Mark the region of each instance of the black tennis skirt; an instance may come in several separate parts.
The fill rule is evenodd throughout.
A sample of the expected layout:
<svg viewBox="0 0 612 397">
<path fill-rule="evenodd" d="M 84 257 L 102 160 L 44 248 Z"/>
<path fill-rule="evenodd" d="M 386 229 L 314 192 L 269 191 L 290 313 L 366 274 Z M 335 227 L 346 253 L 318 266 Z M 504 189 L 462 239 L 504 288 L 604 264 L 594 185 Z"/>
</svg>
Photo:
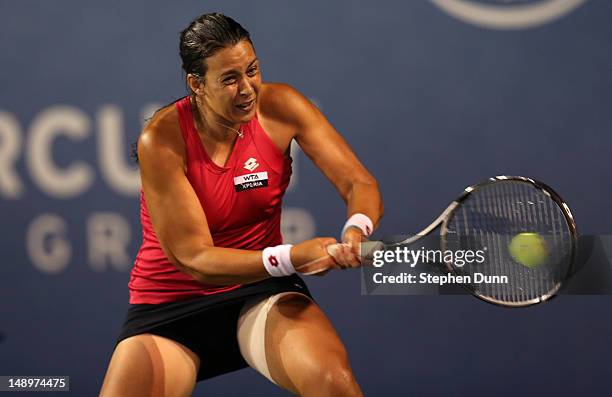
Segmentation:
<svg viewBox="0 0 612 397">
<path fill-rule="evenodd" d="M 270 278 L 256 283 L 248 284 L 234 290 L 187 300 L 161 304 L 130 304 L 127 315 L 116 344 L 129 337 L 146 333 L 157 335 L 179 342 L 191 350 L 200 357 L 200 367 L 197 377 L 197 382 L 247 367 L 248 365 L 240 353 L 237 337 L 237 325 L 239 314 L 245 301 L 258 295 L 269 296 L 284 292 L 298 292 L 312 297 L 306 285 L 298 275 Z"/>
</svg>

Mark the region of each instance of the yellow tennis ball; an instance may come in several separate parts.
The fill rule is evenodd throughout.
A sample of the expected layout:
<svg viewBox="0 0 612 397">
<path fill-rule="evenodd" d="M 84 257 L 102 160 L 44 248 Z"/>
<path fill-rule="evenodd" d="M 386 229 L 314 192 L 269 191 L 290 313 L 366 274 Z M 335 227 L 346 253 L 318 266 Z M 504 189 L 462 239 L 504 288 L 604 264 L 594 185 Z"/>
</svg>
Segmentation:
<svg viewBox="0 0 612 397">
<path fill-rule="evenodd" d="M 531 268 L 536 267 L 545 263 L 548 255 L 548 251 L 544 239 L 537 233 L 520 233 L 513 237 L 508 247 L 509 253 L 515 261 L 523 265 Z"/>
</svg>

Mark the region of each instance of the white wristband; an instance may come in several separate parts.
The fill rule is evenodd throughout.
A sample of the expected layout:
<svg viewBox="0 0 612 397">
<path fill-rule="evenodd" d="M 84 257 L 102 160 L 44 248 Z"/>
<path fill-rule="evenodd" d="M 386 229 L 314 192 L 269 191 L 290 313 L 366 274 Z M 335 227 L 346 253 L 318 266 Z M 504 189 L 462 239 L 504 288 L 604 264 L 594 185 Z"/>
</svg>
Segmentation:
<svg viewBox="0 0 612 397">
<path fill-rule="evenodd" d="M 370 236 L 372 233 L 374 228 L 373 223 L 369 217 L 365 215 L 360 213 L 356 213 L 351 216 L 347 221 L 344 226 L 341 233 L 341 238 L 349 227 L 355 227 L 359 228 L 366 237 Z"/>
<path fill-rule="evenodd" d="M 287 276 L 295 273 L 296 272 L 291 261 L 290 251 L 292 246 L 291 244 L 287 244 L 264 248 L 262 252 L 262 258 L 264 266 L 269 274 L 274 277 L 278 277 Z"/>
</svg>

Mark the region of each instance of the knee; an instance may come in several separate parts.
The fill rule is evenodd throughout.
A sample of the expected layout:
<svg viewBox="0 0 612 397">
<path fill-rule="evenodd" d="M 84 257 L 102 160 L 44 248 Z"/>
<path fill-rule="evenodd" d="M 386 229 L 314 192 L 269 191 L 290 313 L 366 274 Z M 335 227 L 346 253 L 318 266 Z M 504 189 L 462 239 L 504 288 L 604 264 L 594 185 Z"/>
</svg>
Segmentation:
<svg viewBox="0 0 612 397">
<path fill-rule="evenodd" d="M 192 393 L 199 367 L 199 357 L 182 345 L 169 339 L 147 334 L 142 334 L 125 339 L 116 348 L 111 358 L 99 396 L 188 396 Z"/>
<path fill-rule="evenodd" d="M 310 391 L 314 391 L 314 393 L 299 393 L 305 395 L 330 396 L 361 396 L 360 390 L 352 371 L 346 362 L 333 362 L 327 361 L 323 364 L 319 364 L 311 373 L 307 382 L 306 388 Z"/>
<path fill-rule="evenodd" d="M 334 396 L 353 396 L 357 395 L 357 384 L 351 369 L 346 367 L 336 366 L 338 367 L 327 368 L 323 374 L 322 379 L 324 390 L 328 392 L 329 395 Z"/>
</svg>

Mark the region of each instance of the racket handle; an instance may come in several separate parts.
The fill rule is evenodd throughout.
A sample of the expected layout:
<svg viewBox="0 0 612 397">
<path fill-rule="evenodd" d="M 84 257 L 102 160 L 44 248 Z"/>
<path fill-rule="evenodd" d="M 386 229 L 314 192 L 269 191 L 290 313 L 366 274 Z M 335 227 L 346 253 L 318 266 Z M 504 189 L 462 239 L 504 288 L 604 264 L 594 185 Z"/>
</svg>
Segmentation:
<svg viewBox="0 0 612 397">
<path fill-rule="evenodd" d="M 379 241 L 367 241 L 361 243 L 361 255 L 363 259 L 369 260 L 373 259 L 374 253 L 375 251 L 384 250 L 385 246 L 383 242 Z"/>
<path fill-rule="evenodd" d="M 361 257 L 363 261 L 363 264 L 369 264 L 372 259 L 373 259 L 374 251 L 380 250 L 384 250 L 385 246 L 381 241 L 366 241 L 361 243 Z M 317 266 L 318 262 L 325 260 L 327 258 L 319 258 L 301 266 L 297 270 L 303 275 L 312 275 L 326 271 L 330 269 L 330 266 L 322 267 Z M 349 246 L 345 243 L 339 243 L 335 244 L 327 245 L 326 249 L 329 255 L 333 257 L 342 246 Z"/>
<path fill-rule="evenodd" d="M 366 241 L 361 243 L 361 258 L 372 259 L 375 251 L 384 250 L 385 246 L 381 241 Z M 327 246 L 326 248 L 329 255 L 333 256 L 337 253 L 341 246 L 349 246 L 345 243 L 338 243 L 336 244 L 332 244 Z"/>
</svg>

